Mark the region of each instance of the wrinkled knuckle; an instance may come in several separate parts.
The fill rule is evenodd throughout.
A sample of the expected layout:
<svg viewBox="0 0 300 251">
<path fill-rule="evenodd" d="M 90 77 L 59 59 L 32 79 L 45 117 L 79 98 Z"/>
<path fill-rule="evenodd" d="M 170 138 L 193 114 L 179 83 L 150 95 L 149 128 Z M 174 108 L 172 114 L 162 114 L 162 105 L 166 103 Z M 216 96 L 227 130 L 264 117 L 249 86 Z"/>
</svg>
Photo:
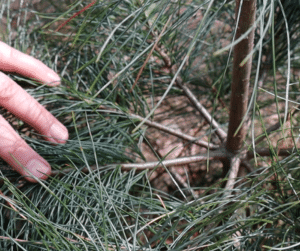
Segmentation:
<svg viewBox="0 0 300 251">
<path fill-rule="evenodd" d="M 0 72 L 0 103 L 8 99 L 14 95 L 14 90 L 13 90 L 11 81 L 8 76 L 7 77 L 4 73 Z"/>
</svg>

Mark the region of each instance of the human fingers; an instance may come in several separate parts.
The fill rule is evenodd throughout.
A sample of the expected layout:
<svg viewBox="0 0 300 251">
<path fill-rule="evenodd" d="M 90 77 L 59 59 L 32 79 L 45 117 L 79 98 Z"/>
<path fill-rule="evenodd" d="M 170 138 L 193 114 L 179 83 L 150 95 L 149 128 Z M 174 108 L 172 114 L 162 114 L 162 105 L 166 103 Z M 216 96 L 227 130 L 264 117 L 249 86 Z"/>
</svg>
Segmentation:
<svg viewBox="0 0 300 251">
<path fill-rule="evenodd" d="M 0 156 L 15 170 L 23 176 L 30 182 L 38 182 L 31 176 L 33 176 L 39 179 L 46 179 L 51 173 L 51 168 L 48 162 L 45 160 L 30 147 L 15 131 L 4 118 L 0 114 Z"/>
<path fill-rule="evenodd" d="M 0 41 L 0 70 L 15 73 L 34 79 L 38 81 L 46 84 L 50 86 L 56 86 L 60 84 L 60 78 L 55 72 L 40 61 L 9 46 L 3 42 Z"/>
<path fill-rule="evenodd" d="M 0 72 L 0 106 L 4 107 L 8 110 L 33 127 L 39 132 L 47 137 L 48 140 L 54 143 L 65 143 L 68 138 L 68 131 L 59 121 L 24 90 L 4 74 Z M 37 181 L 33 178 L 29 176 L 32 175 L 40 179 L 46 179 L 51 172 L 51 168 L 47 161 L 35 152 L 10 126 L 3 117 L 0 117 L 0 157 L 10 164 L 13 168 L 31 182 Z M 50 86 L 60 85 L 60 79 L 58 75 L 40 61 L 18 51 L 1 42 L 0 43 L 0 69 L 9 72 L 13 72 L 35 79 Z"/>
<path fill-rule="evenodd" d="M 49 112 L 40 104 L 23 89 L 7 76 L 0 72 L 0 106 L 4 107 L 22 120 L 30 125 L 34 128 L 40 133 L 45 136 L 48 141 L 55 143 L 65 143 L 68 138 L 68 133 L 67 128 L 63 125 Z M 0 130 L 1 133 L 1 127 Z"/>
</svg>

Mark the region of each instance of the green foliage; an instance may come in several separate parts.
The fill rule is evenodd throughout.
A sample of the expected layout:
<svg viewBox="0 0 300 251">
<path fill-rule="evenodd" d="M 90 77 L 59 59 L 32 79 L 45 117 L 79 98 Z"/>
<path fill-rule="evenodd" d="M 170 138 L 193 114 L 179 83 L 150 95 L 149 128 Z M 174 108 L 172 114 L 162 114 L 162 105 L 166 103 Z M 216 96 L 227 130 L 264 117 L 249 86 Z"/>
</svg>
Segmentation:
<svg viewBox="0 0 300 251">
<path fill-rule="evenodd" d="M 183 97 L 182 91 L 174 84 L 174 73 L 164 71 L 164 59 L 155 49 L 137 83 L 131 91 L 140 70 L 160 34 L 159 48 L 167 53 L 181 78 L 189 85 L 197 97 L 216 107 L 218 96 L 228 103 L 230 95 L 231 71 L 231 45 L 228 53 L 213 55 L 217 51 L 231 43 L 234 31 L 234 2 L 197 0 L 191 1 L 151 0 L 99 1 L 72 19 L 60 30 L 56 31 L 58 26 L 91 2 L 81 1 L 64 1 L 60 4 L 56 1 L 42 1 L 39 6 L 30 4 L 16 11 L 9 11 L 11 2 L 1 1 L 0 18 L 7 18 L 6 32 L 2 31 L 1 37 L 5 42 L 25 52 L 30 47 L 31 54 L 55 69 L 62 76 L 62 87 L 50 88 L 18 76 L 10 76 L 17 81 L 25 81 L 30 87 L 25 89 L 42 104 L 68 128 L 71 137 L 66 145 L 54 146 L 39 137 L 27 137 L 22 132 L 23 124 L 18 130 L 25 140 L 57 170 L 73 168 L 61 177 L 51 177 L 46 181 L 35 185 L 29 184 L 18 188 L 18 181 L 12 182 L 2 173 L 3 181 L 0 197 L 0 250 L 244 250 L 290 250 L 299 248 L 300 237 L 298 192 L 300 188 L 298 152 L 284 159 L 278 159 L 275 152 L 270 166 L 262 165 L 253 172 L 236 181 L 237 186 L 230 193 L 215 184 L 211 186 L 180 188 L 171 195 L 153 188 L 149 180 L 150 172 L 122 171 L 118 164 L 146 160 L 139 143 L 145 139 L 145 128 L 136 129 L 140 122 L 130 116 L 131 112 L 146 117 L 154 111 L 158 103 L 170 96 Z M 260 36 L 256 38 L 253 95 L 253 122 L 260 118 L 258 106 L 267 107 L 277 101 L 277 113 L 279 100 L 258 101 L 256 94 L 258 87 L 258 71 L 261 66 L 262 51 L 269 51 L 277 59 L 269 63 L 290 73 L 285 61 L 296 63 L 299 53 L 298 31 L 299 7 L 292 9 L 287 1 L 283 1 L 283 9 L 289 11 L 284 15 L 280 13 L 280 1 L 258 1 L 258 28 Z M 213 115 L 223 123 L 222 127 L 226 128 L 227 116 L 222 109 L 214 109 Z M 183 199 L 175 194 L 185 194 L 192 190 L 203 190 L 199 198 L 188 195 Z M 283 31 L 276 37 L 272 31 L 271 15 L 280 19 L 274 29 Z M 277 85 L 264 85 L 265 90 L 276 94 Z M 27 18 L 28 8 L 37 8 L 33 16 Z M 286 37 L 286 20 L 288 24 L 292 43 Z M 278 95 L 286 85 L 278 84 Z M 11 26 L 14 20 L 20 23 L 16 29 Z M 272 48 L 272 40 L 276 38 L 276 50 Z M 209 126 L 202 134 L 211 134 Z M 85 166 L 89 171 L 87 175 L 81 171 Z M 183 117 L 184 111 L 176 110 Z M 218 95 L 211 91 L 214 86 Z M 288 47 L 292 58 L 286 52 Z M 165 27 L 170 17 L 171 22 Z"/>
</svg>

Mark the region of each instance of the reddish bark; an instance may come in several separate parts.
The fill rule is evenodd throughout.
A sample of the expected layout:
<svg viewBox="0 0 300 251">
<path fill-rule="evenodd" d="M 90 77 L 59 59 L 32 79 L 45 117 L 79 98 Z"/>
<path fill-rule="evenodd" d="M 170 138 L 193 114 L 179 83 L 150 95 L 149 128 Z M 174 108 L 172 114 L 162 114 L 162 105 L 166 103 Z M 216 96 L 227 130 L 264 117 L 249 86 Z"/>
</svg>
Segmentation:
<svg viewBox="0 0 300 251">
<path fill-rule="evenodd" d="M 237 131 L 245 116 L 248 104 L 248 92 L 252 61 L 252 56 L 242 67 L 240 64 L 253 49 L 254 33 L 254 28 L 247 37 L 234 46 L 233 70 L 233 74 L 231 90 L 230 113 L 228 133 L 226 148 L 228 151 L 234 154 L 238 152 L 242 147 L 247 132 L 246 123 L 242 124 L 241 128 Z M 236 40 L 240 37 L 252 27 L 255 21 L 256 5 L 256 0 L 243 0 L 242 5 L 241 12 L 239 16 L 238 29 L 237 27 Z M 239 8 L 241 1 L 237 0 L 236 3 L 236 19 L 238 19 Z"/>
</svg>

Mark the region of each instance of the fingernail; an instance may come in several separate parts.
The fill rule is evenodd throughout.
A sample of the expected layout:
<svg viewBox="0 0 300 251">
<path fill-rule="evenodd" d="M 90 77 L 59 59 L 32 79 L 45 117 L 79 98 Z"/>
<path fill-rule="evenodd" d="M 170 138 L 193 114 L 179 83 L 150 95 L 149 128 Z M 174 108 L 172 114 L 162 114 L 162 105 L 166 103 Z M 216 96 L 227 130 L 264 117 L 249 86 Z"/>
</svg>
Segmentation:
<svg viewBox="0 0 300 251">
<path fill-rule="evenodd" d="M 48 80 L 49 84 L 53 85 L 57 85 L 60 84 L 60 77 L 54 72 L 50 72 L 46 74 L 48 75 L 47 76 L 49 80 L 49 82 Z"/>
<path fill-rule="evenodd" d="M 32 175 L 38 178 L 46 179 L 48 174 L 49 176 L 51 173 L 51 167 L 44 164 L 41 160 L 37 159 L 33 159 L 29 161 L 26 166 L 27 166 L 28 170 L 30 171 Z"/>
<path fill-rule="evenodd" d="M 65 143 L 65 142 L 68 138 L 68 130 L 62 125 L 56 123 L 52 125 L 50 131 L 51 136 L 59 143 Z"/>
</svg>

